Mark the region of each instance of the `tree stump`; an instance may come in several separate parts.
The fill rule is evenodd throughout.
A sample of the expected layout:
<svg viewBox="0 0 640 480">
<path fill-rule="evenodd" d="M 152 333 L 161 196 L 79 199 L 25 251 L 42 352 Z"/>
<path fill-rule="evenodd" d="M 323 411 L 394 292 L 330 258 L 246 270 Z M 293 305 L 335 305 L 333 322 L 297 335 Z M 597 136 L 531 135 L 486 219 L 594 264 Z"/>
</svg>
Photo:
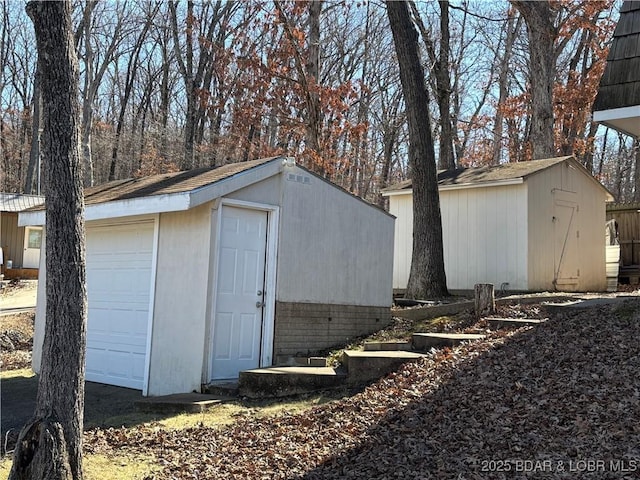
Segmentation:
<svg viewBox="0 0 640 480">
<path fill-rule="evenodd" d="M 478 319 L 482 317 L 495 312 L 495 307 L 494 284 L 476 284 L 474 287 L 475 314 Z"/>
</svg>

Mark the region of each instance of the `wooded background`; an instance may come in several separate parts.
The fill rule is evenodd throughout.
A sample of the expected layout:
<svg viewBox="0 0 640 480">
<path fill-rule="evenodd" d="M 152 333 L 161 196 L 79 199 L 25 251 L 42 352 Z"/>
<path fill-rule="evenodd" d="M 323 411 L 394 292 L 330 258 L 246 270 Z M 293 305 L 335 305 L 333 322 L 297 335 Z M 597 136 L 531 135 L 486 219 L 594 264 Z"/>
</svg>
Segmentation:
<svg viewBox="0 0 640 480">
<path fill-rule="evenodd" d="M 296 157 L 301 163 L 356 194 L 380 204 L 379 190 L 407 177 L 407 129 L 395 51 L 384 5 L 380 2 L 286 2 L 162 2 L 130 1 L 75 1 L 73 12 L 76 48 L 80 62 L 82 146 L 86 186 L 121 178 L 221 164 L 281 154 Z M 420 38 L 431 101 L 429 107 L 439 169 L 527 160 L 533 155 L 531 83 L 538 86 L 540 74 L 553 77 L 553 149 L 557 155 L 573 154 L 621 201 L 640 201 L 638 142 L 591 122 L 591 111 L 621 2 L 610 0 L 573 0 L 543 1 L 545 26 L 553 41 L 530 41 L 521 1 L 420 2 L 410 5 Z M 8 192 L 37 192 L 40 116 L 34 33 L 21 2 L 0 2 L 1 27 L 0 36 L 0 190 Z M 548 74 L 531 65 L 530 46 L 553 66 Z"/>
</svg>

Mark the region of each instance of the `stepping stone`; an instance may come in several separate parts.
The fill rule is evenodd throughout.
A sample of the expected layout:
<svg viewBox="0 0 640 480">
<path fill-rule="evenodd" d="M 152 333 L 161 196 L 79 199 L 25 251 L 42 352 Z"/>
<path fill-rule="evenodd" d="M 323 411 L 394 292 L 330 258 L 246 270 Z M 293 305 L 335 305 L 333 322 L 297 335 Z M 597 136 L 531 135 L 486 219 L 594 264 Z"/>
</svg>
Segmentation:
<svg viewBox="0 0 640 480">
<path fill-rule="evenodd" d="M 485 338 L 485 335 L 479 334 L 451 333 L 415 333 L 413 336 L 413 345 L 416 350 L 428 351 L 432 348 L 453 347 L 465 342 L 481 340 Z"/>
<path fill-rule="evenodd" d="M 407 341 L 397 340 L 399 341 L 370 341 L 364 343 L 364 351 L 394 351 L 407 350 L 411 349 L 411 343 Z"/>
<path fill-rule="evenodd" d="M 488 324 L 491 329 L 496 330 L 504 328 L 519 328 L 525 326 L 536 326 L 544 322 L 548 319 L 537 319 L 515 318 L 485 318 Z"/>
<path fill-rule="evenodd" d="M 200 413 L 208 410 L 216 406 L 225 401 L 229 401 L 231 399 L 217 396 L 195 393 L 186 393 L 184 394 L 174 394 L 165 396 L 151 397 L 147 397 L 135 402 L 135 406 L 139 411 L 157 413 Z"/>
<path fill-rule="evenodd" d="M 424 356 L 418 353 L 403 351 L 364 351 L 346 350 L 343 355 L 343 364 L 346 365 L 348 373 L 347 382 L 350 384 L 363 384 L 378 379 L 391 372 L 396 370 L 403 364 L 410 361 L 416 361 Z"/>
<path fill-rule="evenodd" d="M 239 377 L 239 395 L 244 397 L 253 398 L 285 397 L 315 391 L 335 388 L 343 385 L 347 375 L 331 367 L 320 367 L 302 366 L 300 367 L 273 367 L 249 370 L 240 372 Z"/>
</svg>

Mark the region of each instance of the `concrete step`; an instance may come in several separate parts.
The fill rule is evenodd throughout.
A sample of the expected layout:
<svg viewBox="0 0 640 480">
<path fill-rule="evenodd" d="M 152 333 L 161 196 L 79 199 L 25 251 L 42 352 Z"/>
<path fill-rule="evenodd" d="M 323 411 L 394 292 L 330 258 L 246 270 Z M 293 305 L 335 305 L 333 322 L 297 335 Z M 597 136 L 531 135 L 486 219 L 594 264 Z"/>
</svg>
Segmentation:
<svg viewBox="0 0 640 480">
<path fill-rule="evenodd" d="M 238 393 L 238 381 L 222 381 L 208 384 L 203 387 L 202 391 L 206 394 L 221 396 L 226 397 L 237 397 Z"/>
<path fill-rule="evenodd" d="M 239 396 L 254 398 L 285 397 L 315 391 L 334 388 L 344 385 L 346 378 L 346 374 L 336 369 L 329 367 L 273 367 L 249 370 L 240 372 L 239 379 Z"/>
<path fill-rule="evenodd" d="M 345 350 L 343 356 L 343 363 L 346 367 L 348 372 L 347 382 L 350 384 L 363 384 L 377 379 L 391 372 L 396 370 L 403 364 L 409 361 L 415 361 L 424 356 L 417 353 L 405 351 L 365 351 Z"/>
<path fill-rule="evenodd" d="M 475 341 L 484 339 L 486 335 L 478 334 L 452 333 L 416 333 L 412 336 L 414 349 L 421 351 L 427 351 L 432 348 L 453 347 L 464 342 Z"/>
<path fill-rule="evenodd" d="M 155 413 L 200 413 L 208 410 L 226 401 L 232 400 L 232 398 L 223 396 L 194 393 L 186 393 L 182 394 L 176 394 L 164 396 L 152 397 L 145 397 L 135 402 L 135 406 L 139 411 Z"/>
<path fill-rule="evenodd" d="M 548 319 L 538 319 L 516 318 L 498 318 L 488 317 L 488 318 L 483 319 L 487 321 L 488 325 L 492 330 L 496 330 L 506 328 L 519 328 L 525 326 L 536 326 L 544 322 Z"/>
<path fill-rule="evenodd" d="M 391 351 L 410 350 L 412 347 L 411 342 L 400 340 L 394 341 L 369 341 L 364 343 L 364 351 Z"/>
</svg>

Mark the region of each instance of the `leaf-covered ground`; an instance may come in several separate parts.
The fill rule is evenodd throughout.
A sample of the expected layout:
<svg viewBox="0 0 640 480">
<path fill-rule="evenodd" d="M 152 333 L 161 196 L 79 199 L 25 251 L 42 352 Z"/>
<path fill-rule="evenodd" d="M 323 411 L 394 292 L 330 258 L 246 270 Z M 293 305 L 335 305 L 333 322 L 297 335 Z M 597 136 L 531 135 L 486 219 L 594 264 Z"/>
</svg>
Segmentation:
<svg viewBox="0 0 640 480">
<path fill-rule="evenodd" d="M 12 370 L 31 367 L 31 354 L 33 342 L 35 312 L 24 312 L 20 313 L 0 316 L 0 371 Z"/>
<path fill-rule="evenodd" d="M 387 479 L 616 478 L 639 478 L 640 462 L 640 301 L 632 300 L 624 303 L 554 314 L 546 324 L 513 332 L 492 332 L 487 340 L 451 350 L 436 351 L 419 363 L 410 364 L 354 396 L 316 407 L 301 414 L 281 414 L 267 418 L 246 417 L 226 427 L 201 426 L 184 430 L 169 430 L 151 425 L 128 429 L 96 430 L 86 433 L 86 451 L 107 455 L 123 453 L 155 458 L 163 469 L 147 478 L 168 479 L 205 479 L 228 478 L 265 479 L 327 479 L 350 478 Z"/>
</svg>

